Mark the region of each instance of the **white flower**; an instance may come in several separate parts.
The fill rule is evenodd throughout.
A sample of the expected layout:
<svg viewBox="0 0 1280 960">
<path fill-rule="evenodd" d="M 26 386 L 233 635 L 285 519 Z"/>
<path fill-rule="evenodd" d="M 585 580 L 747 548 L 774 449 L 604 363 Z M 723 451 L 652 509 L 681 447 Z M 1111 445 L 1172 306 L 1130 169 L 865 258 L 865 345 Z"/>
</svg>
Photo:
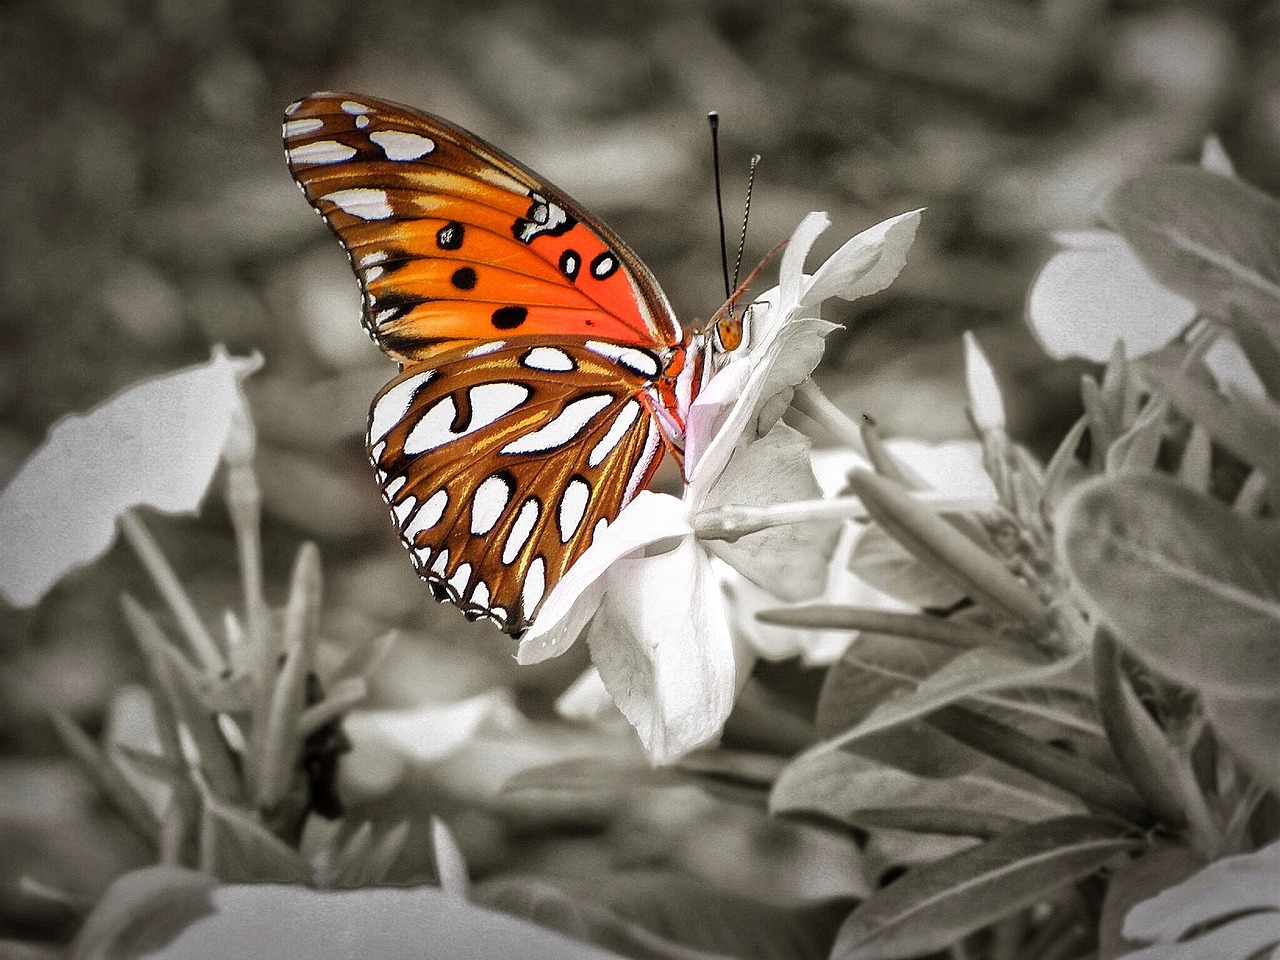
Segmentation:
<svg viewBox="0 0 1280 960">
<path fill-rule="evenodd" d="M 1058 232 L 1052 235 L 1060 247 L 1043 266 L 1033 282 L 1027 304 L 1028 323 L 1048 354 L 1058 360 L 1074 355 L 1101 363 L 1108 362 L 1118 342 L 1123 343 L 1126 356 L 1135 357 L 1163 348 L 1192 324 L 1197 314 L 1195 304 L 1157 282 L 1124 238 L 1107 228 Z M 1254 395 L 1263 395 L 1263 388 L 1242 351 L 1230 338 L 1220 337 L 1210 348 L 1204 360 L 1222 387 L 1232 384 Z M 1234 174 L 1218 140 L 1211 138 L 1205 142 L 1201 165 L 1229 177 Z"/>
<path fill-rule="evenodd" d="M 830 223 L 824 214 L 811 214 L 799 225 L 781 261 L 780 284 L 753 305 L 751 339 L 705 387 L 688 414 L 685 469 L 690 482 L 682 498 L 641 491 L 554 587 L 518 650 L 520 663 L 534 663 L 565 651 L 583 630 L 605 688 L 636 731 L 654 763 L 668 762 L 716 737 L 732 706 L 736 688 L 734 645 L 712 556 L 718 556 L 747 577 L 792 600 L 823 589 L 828 543 L 813 543 L 812 531 L 783 526 L 753 533 L 733 543 L 698 539 L 693 522 L 700 512 L 730 503 L 764 504 L 811 498 L 818 491 L 809 466 L 807 441 L 778 421 L 795 386 L 807 378 L 821 356 L 824 338 L 835 326 L 815 317 L 820 303 L 834 294 L 851 299 L 883 290 L 902 267 L 919 219 L 918 210 L 886 221 L 850 240 L 810 278 L 801 269 L 814 240 Z"/>
<path fill-rule="evenodd" d="M 118 516 L 139 504 L 169 513 L 194 513 L 201 503 L 237 422 L 247 422 L 240 381 L 260 366 L 260 358 L 233 358 L 217 347 L 207 363 L 135 384 L 87 413 L 68 416 L 53 426 L 47 439 L 25 463 L 0 495 L 0 539 L 5 545 L 0 571 L 0 593 L 16 606 L 33 606 L 64 573 L 103 554 L 114 540 Z"/>
</svg>

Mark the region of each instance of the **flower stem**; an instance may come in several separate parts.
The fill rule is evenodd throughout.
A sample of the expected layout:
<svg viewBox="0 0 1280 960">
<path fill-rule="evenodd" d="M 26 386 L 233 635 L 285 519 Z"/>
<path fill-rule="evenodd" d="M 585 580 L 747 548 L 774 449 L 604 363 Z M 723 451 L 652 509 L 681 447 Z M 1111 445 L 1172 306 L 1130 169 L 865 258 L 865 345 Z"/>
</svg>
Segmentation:
<svg viewBox="0 0 1280 960">
<path fill-rule="evenodd" d="M 793 400 L 794 407 L 827 430 L 833 437 L 865 457 L 867 452 L 858 426 L 823 394 L 811 377 L 796 387 Z"/>
<path fill-rule="evenodd" d="M 126 509 L 117 517 L 120 529 L 141 561 L 177 620 L 193 651 L 207 671 L 218 675 L 227 667 L 224 655 L 200 618 L 183 586 L 159 546 L 133 509 Z"/>
<path fill-rule="evenodd" d="M 758 506 L 731 504 L 702 511 L 694 518 L 693 524 L 698 538 L 732 541 L 751 533 L 774 526 L 803 523 L 818 520 L 845 520 L 866 521 L 871 515 L 860 499 L 851 496 L 830 499 L 804 501 Z M 932 491 L 922 491 L 911 494 L 913 498 L 937 513 L 959 513 L 980 509 L 991 509 L 992 503 L 988 500 L 949 497 Z"/>
<path fill-rule="evenodd" d="M 927 641 L 965 650 L 986 646 L 1015 646 L 998 634 L 989 630 L 928 615 L 887 611 L 873 608 L 828 604 L 814 604 L 808 606 L 763 610 L 756 614 L 757 619 L 765 623 L 821 629 L 855 630 L 864 632 L 883 633 Z"/>
<path fill-rule="evenodd" d="M 247 631 L 252 648 L 262 652 L 268 645 L 269 617 L 264 595 L 261 541 L 261 493 L 253 467 L 253 455 L 256 444 L 252 422 L 243 404 L 233 417 L 223 455 L 227 467 L 225 495 L 235 534 L 245 610 Z"/>
</svg>

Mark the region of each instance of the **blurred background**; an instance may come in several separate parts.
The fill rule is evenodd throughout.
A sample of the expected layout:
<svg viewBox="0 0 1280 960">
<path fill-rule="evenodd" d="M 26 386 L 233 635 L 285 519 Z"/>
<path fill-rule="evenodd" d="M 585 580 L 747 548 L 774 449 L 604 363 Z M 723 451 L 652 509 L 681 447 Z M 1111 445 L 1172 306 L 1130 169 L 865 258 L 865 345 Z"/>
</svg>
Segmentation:
<svg viewBox="0 0 1280 960">
<path fill-rule="evenodd" d="M 515 671 L 507 638 L 433 605 L 399 549 L 362 454 L 367 403 L 393 370 L 360 328 L 357 288 L 341 250 L 290 182 L 278 137 L 283 106 L 314 89 L 346 89 L 398 100 L 453 120 L 522 159 L 610 223 L 654 270 L 682 318 L 695 322 L 718 309 L 722 293 L 706 111 L 721 112 L 728 222 L 737 223 L 750 155 L 760 153 L 746 270 L 812 210 L 827 210 L 835 224 L 814 250 L 814 263 L 853 233 L 906 209 L 929 208 L 907 268 L 889 291 L 853 305 L 829 304 L 827 318 L 841 322 L 819 374 L 823 389 L 851 414 L 871 414 L 887 432 L 936 440 L 965 435 L 959 333 L 976 330 L 1013 402 L 1011 432 L 1043 454 L 1074 419 L 1080 364 L 1049 362 L 1021 321 L 1027 288 L 1058 231 L 1097 224 L 1098 203 L 1118 180 L 1160 160 L 1195 160 L 1205 135 L 1216 132 L 1243 178 L 1280 190 L 1280 4 L 1273 0 L 817 0 L 780 4 L 757 0 L 422 0 L 10 0 L 0 8 L 0 115 L 6 135 L 0 158 L 5 237 L 0 273 L 0 482 L 11 474 L 61 415 L 86 409 L 140 378 L 206 359 L 213 344 L 265 356 L 265 368 L 247 385 L 259 433 L 268 575 L 274 601 L 298 543 L 316 539 L 326 562 L 326 633 L 355 643 L 394 625 L 406 630 L 377 700 L 392 705 L 461 698 L 500 686 L 535 721 L 586 664 L 580 649 L 544 667 Z M 52 740 L 39 705 L 54 702 L 95 732 L 105 724 L 113 690 L 142 676 L 118 611 L 122 589 L 156 601 L 134 557 L 119 546 L 107 559 L 65 581 L 37 609 L 0 616 L 6 675 L 0 686 L 0 933 L 46 935 L 66 918 L 14 891 L 21 872 L 89 898 L 123 868 L 146 859 Z M 199 521 L 154 517 L 152 527 L 209 621 L 237 602 L 235 554 L 224 505 L 214 496 Z M 467 804 L 464 789 L 451 796 L 464 846 L 481 872 L 516 857 L 510 821 Z M 630 851 L 645 815 L 634 813 L 608 849 Z"/>
</svg>

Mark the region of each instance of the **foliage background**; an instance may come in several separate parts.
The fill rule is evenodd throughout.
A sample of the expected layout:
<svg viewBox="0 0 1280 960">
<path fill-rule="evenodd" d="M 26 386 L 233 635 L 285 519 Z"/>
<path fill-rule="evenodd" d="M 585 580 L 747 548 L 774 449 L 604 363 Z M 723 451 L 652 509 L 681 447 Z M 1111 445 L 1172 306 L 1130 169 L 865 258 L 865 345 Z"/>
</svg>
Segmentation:
<svg viewBox="0 0 1280 960">
<path fill-rule="evenodd" d="M 264 352 L 268 366 L 249 386 L 259 430 L 269 581 L 281 582 L 299 540 L 316 538 L 326 559 L 326 631 L 358 640 L 399 624 L 409 639 L 376 695 L 386 704 L 460 698 L 501 684 L 536 719 L 583 666 L 582 651 L 540 668 L 515 670 L 505 638 L 431 604 L 399 550 L 364 463 L 361 440 L 368 401 L 390 368 L 359 327 L 357 291 L 337 246 L 295 192 L 282 161 L 278 124 L 284 104 L 317 88 L 355 89 L 399 100 L 451 118 L 528 162 L 609 221 L 655 270 L 682 317 L 707 317 L 721 301 L 705 111 L 721 111 L 732 221 L 749 155 L 762 154 L 746 263 L 751 264 L 812 209 L 828 210 L 836 224 L 817 256 L 860 228 L 915 206 L 930 208 L 907 270 L 886 294 L 827 315 L 848 325 L 829 348 L 822 384 L 849 412 L 872 414 L 887 431 L 937 440 L 965 433 L 958 332 L 976 328 L 1014 402 L 1012 433 L 1044 452 L 1075 416 L 1079 365 L 1049 363 L 1021 322 L 1026 288 L 1051 246 L 1046 232 L 1094 224 L 1097 202 L 1116 182 L 1158 160 L 1195 158 L 1205 133 L 1217 132 L 1243 179 L 1280 190 L 1280 4 L 1270 0 L 1187 3 L 1102 0 L 814 0 L 798 3 L 650 0 L 622 3 L 287 0 L 17 0 L 0 9 L 0 112 L 7 135 L 0 163 L 7 242 L 0 263 L 0 479 L 10 474 L 60 415 L 85 409 L 138 378 L 207 357 L 211 343 Z M 24 872 L 90 899 L 119 871 L 145 857 L 55 746 L 40 709 L 54 701 L 91 729 L 102 724 L 111 691 L 140 675 L 116 602 L 121 588 L 149 596 L 136 560 L 122 550 L 64 583 L 37 610 L 0 617 L 5 672 L 0 685 L 0 923 L 0 934 L 47 935 L 67 919 L 15 891 Z M 222 504 L 212 501 L 200 522 L 155 520 L 157 534 L 211 621 L 235 594 L 234 551 Z M 519 860 L 670 856 L 607 831 L 574 844 L 534 844 L 491 817 L 458 813 L 454 825 L 474 867 L 482 873 Z M 432 794 L 448 810 L 449 790 Z"/>
</svg>

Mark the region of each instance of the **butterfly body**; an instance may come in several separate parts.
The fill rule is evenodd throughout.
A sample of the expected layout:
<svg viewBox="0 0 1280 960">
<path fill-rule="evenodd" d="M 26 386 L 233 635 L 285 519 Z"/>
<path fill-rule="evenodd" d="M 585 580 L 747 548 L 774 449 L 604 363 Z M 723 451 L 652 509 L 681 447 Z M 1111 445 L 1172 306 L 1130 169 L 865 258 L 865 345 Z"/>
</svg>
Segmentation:
<svg viewBox="0 0 1280 960">
<path fill-rule="evenodd" d="M 359 95 L 326 92 L 299 101 L 285 112 L 286 159 L 299 186 L 347 251 L 363 293 L 364 323 L 375 342 L 400 365 L 400 374 L 378 393 L 371 408 L 367 445 L 379 484 L 407 549 L 436 598 L 457 604 L 469 618 L 487 617 L 515 636 L 527 629 L 544 597 L 592 540 L 652 478 L 665 451 L 681 462 L 688 409 L 719 360 L 716 337 L 682 329 L 652 274 L 616 234 L 558 190 L 494 147 L 445 121 L 396 104 Z"/>
</svg>

